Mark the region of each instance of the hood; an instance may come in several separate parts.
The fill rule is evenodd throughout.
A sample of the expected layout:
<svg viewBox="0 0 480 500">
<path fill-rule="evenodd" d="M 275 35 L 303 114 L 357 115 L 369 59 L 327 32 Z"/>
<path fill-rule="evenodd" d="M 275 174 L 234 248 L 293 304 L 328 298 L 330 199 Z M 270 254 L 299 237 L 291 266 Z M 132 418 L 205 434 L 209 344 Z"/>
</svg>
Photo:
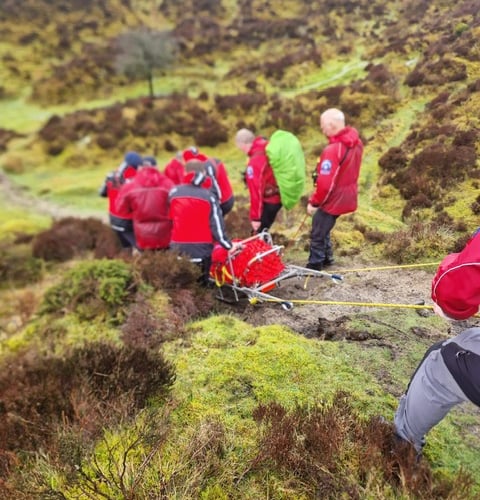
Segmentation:
<svg viewBox="0 0 480 500">
<path fill-rule="evenodd" d="M 155 167 L 146 166 L 148 167 L 143 166 L 138 172 L 136 176 L 136 183 L 143 187 L 153 187 L 161 185 L 164 177 Z"/>
<path fill-rule="evenodd" d="M 265 152 L 265 149 L 268 143 L 268 141 L 263 137 L 257 137 L 253 142 L 250 151 L 248 152 L 248 156 L 253 156 L 253 155 L 258 153 L 259 152 Z"/>
<path fill-rule="evenodd" d="M 360 141 L 359 135 L 356 129 L 349 126 L 345 126 L 337 135 L 329 137 L 329 142 L 332 143 L 340 142 L 344 144 L 347 148 L 351 148 L 357 145 Z"/>
</svg>

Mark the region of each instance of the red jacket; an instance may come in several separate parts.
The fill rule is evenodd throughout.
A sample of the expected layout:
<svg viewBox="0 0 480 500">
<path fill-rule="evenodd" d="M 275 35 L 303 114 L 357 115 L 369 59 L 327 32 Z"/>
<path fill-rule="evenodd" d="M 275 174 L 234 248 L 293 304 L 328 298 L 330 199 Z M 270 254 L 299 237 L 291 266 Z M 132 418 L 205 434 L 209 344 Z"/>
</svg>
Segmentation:
<svg viewBox="0 0 480 500">
<path fill-rule="evenodd" d="M 174 158 L 165 166 L 164 173 L 168 178 L 172 180 L 175 185 L 181 184 L 185 176 L 185 168 L 183 162 L 182 162 L 176 158 Z"/>
<path fill-rule="evenodd" d="M 329 143 L 322 152 L 316 167 L 317 178 L 316 183 L 316 189 L 309 199 L 309 203 L 314 206 L 320 207 L 323 211 L 332 215 L 339 215 L 355 211 L 358 203 L 358 180 L 363 152 L 363 145 L 359 137 L 357 130 L 352 127 L 346 126 L 337 135 L 329 137 Z"/>
<path fill-rule="evenodd" d="M 116 205 L 116 201 L 119 191 L 124 184 L 130 182 L 137 173 L 137 167 L 131 166 L 124 163 L 115 171 L 107 176 L 106 181 L 105 179 L 106 194 L 109 204 L 108 208 L 110 216 L 122 219 L 132 219 L 132 215 L 124 210 L 119 210 Z"/>
<path fill-rule="evenodd" d="M 250 220 L 255 221 L 260 221 L 263 209 L 263 203 L 269 203 L 276 204 L 281 203 L 279 189 L 271 167 L 265 150 L 268 142 L 264 137 L 256 137 L 248 154 L 249 157 L 248 164 L 245 174 L 245 179 L 250 195 Z"/>
<path fill-rule="evenodd" d="M 459 320 L 464 320 L 474 315 L 478 312 L 480 303 L 480 230 L 477 230 L 476 234 L 471 238 L 463 250 L 459 253 L 454 253 L 450 254 L 443 259 L 432 282 L 432 292 L 431 297 L 449 317 Z"/>
<path fill-rule="evenodd" d="M 133 225 L 137 246 L 141 249 L 155 249 L 168 248 L 170 242 L 171 228 L 171 222 L 168 217 L 168 193 L 174 186 L 173 182 L 154 167 L 141 167 L 138 173 L 132 181 L 123 185 L 118 194 L 116 201 L 116 208 L 118 212 L 127 213 L 133 217 Z"/>
<path fill-rule="evenodd" d="M 214 172 L 212 177 L 213 187 L 213 191 L 217 194 L 220 204 L 225 203 L 233 197 L 233 191 L 226 169 L 225 165 L 220 160 L 216 159 L 210 159 L 206 161 L 208 161 L 213 167 Z"/>
<path fill-rule="evenodd" d="M 191 158 L 199 158 L 201 162 L 209 160 L 213 166 L 213 179 L 214 183 L 212 189 L 217 195 L 221 205 L 232 198 L 233 194 L 233 190 L 224 163 L 217 159 L 209 159 L 203 154 L 199 153 L 198 155 Z M 165 167 L 164 171 L 165 175 L 171 179 L 176 185 L 183 183 L 185 175 L 185 168 L 183 162 L 174 157 Z"/>
<path fill-rule="evenodd" d="M 215 241 L 219 242 L 224 248 L 229 249 L 232 245 L 230 240 L 226 235 L 222 213 L 217 199 L 210 191 L 211 182 L 208 178 L 206 183 L 201 186 L 196 186 L 191 183 L 195 174 L 191 173 L 185 176 L 185 183 L 174 187 L 169 193 L 169 216 L 172 222 L 171 246 L 193 257 L 204 258 L 210 256 Z"/>
</svg>

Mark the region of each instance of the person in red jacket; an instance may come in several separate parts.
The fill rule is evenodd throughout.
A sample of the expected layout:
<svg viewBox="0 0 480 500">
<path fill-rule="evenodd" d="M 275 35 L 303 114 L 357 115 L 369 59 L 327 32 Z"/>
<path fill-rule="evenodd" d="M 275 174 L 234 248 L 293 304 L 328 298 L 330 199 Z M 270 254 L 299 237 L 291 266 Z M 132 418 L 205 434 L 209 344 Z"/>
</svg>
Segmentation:
<svg viewBox="0 0 480 500">
<path fill-rule="evenodd" d="M 176 185 L 181 184 L 185 176 L 185 166 L 183 162 L 182 152 L 180 150 L 175 156 L 175 157 L 170 160 L 165 167 L 163 173 Z"/>
<path fill-rule="evenodd" d="M 206 285 L 209 280 L 209 273 L 214 242 L 218 242 L 222 247 L 230 251 L 234 251 L 236 247 L 231 241 L 226 234 L 223 217 L 217 197 L 211 191 L 211 180 L 206 174 L 204 162 L 194 160 L 186 163 L 186 174 L 183 183 L 174 187 L 169 193 L 169 217 L 172 222 L 172 228 L 170 248 L 184 254 L 200 263 L 202 270 L 201 282 Z"/>
<path fill-rule="evenodd" d="M 470 239 L 460 253 L 453 253 L 446 256 L 441 263 L 432 282 L 431 295 L 436 312 L 445 316 L 450 319 L 461 320 L 467 319 L 478 312 L 480 303 L 480 228 Z"/>
<path fill-rule="evenodd" d="M 254 233 L 269 229 L 274 222 L 277 215 L 282 206 L 279 188 L 266 153 L 266 148 L 268 140 L 260 136 L 256 137 L 252 131 L 244 128 L 239 130 L 235 137 L 235 145 L 246 154 L 248 158 L 248 164 L 245 173 L 245 179 L 250 195 L 250 219 L 252 230 Z"/>
<path fill-rule="evenodd" d="M 307 213 L 313 216 L 309 259 L 306 267 L 315 270 L 321 270 L 325 266 L 332 265 L 334 260 L 330 234 L 339 215 L 353 212 L 357 209 L 358 189 L 358 180 L 363 152 L 363 144 L 356 129 L 345 125 L 345 118 L 343 112 L 333 107 L 323 112 L 320 119 L 320 126 L 329 143 L 322 152 L 316 167 L 315 183 L 316 189 L 310 197 L 307 206 Z"/>
<path fill-rule="evenodd" d="M 216 195 L 219 200 L 221 209 L 224 216 L 232 210 L 234 203 L 234 198 L 232 186 L 225 166 L 223 162 L 216 158 L 209 158 L 198 150 L 199 149 L 193 146 L 180 153 L 167 164 L 164 173 L 176 184 L 182 183 L 186 172 L 185 168 L 187 163 L 194 160 L 202 162 L 206 162 L 206 173 L 211 179 L 212 185 L 211 190 Z"/>
<path fill-rule="evenodd" d="M 120 188 L 125 184 L 131 181 L 136 174 L 138 167 L 142 164 L 143 160 L 141 156 L 135 151 L 130 151 L 125 154 L 123 163 L 114 171 L 108 174 L 104 182 L 99 191 L 100 196 L 108 197 L 108 208 L 110 225 L 118 237 L 122 248 L 127 249 L 131 249 L 136 248 L 136 244 L 131 213 L 128 213 L 122 210 L 118 210 L 116 206 L 116 201 Z"/>
<path fill-rule="evenodd" d="M 405 392 L 401 397 L 394 418 L 395 433 L 401 439 L 413 444 L 420 458 L 425 442 L 425 435 L 446 416 L 453 407 L 468 401 L 480 407 L 480 327 L 466 329 L 454 337 L 436 343 L 429 348 L 413 374 Z M 432 296 L 435 312 L 441 316 L 450 320 L 465 320 L 478 313 L 480 301 L 480 232 L 478 229 L 461 252 L 451 254 L 443 259 L 432 281 Z"/>
<path fill-rule="evenodd" d="M 174 184 L 170 179 L 160 172 L 152 164 L 157 163 L 150 157 L 146 157 L 144 163 L 138 170 L 137 174 L 130 183 L 123 185 L 118 194 L 116 201 L 116 209 L 120 212 L 132 215 L 136 245 L 139 250 L 150 250 L 167 249 L 170 243 L 171 229 L 171 222 L 168 216 L 168 195 Z"/>
</svg>

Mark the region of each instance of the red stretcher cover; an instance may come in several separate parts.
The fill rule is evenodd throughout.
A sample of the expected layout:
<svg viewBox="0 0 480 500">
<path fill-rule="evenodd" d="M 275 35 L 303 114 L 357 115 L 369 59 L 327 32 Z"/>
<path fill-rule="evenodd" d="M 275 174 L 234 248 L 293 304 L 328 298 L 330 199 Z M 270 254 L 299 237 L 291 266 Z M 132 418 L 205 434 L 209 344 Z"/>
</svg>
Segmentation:
<svg viewBox="0 0 480 500">
<path fill-rule="evenodd" d="M 272 246 L 260 238 L 248 240 L 232 240 L 242 243 L 242 248 L 237 254 L 228 259 L 228 251 L 218 244 L 215 245 L 212 255 L 212 262 L 210 270 L 210 277 L 215 280 L 218 287 L 226 284 L 244 287 L 257 287 L 261 285 L 277 278 L 286 267 L 277 251 L 272 251 Z M 272 285 L 272 289 L 276 285 Z"/>
</svg>

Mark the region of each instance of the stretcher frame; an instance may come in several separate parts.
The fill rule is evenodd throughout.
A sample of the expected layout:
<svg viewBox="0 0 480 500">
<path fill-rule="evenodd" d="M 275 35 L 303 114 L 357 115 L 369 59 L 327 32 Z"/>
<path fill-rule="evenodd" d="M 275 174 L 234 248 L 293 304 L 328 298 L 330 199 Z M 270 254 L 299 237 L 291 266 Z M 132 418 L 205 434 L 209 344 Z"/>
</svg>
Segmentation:
<svg viewBox="0 0 480 500">
<path fill-rule="evenodd" d="M 272 302 L 280 304 L 283 309 L 288 311 L 294 308 L 293 302 L 287 299 L 277 297 L 269 293 L 269 291 L 281 285 L 282 282 L 288 279 L 296 277 L 328 277 L 335 283 L 340 283 L 344 278 L 339 274 L 333 274 L 320 270 L 315 270 L 291 264 L 284 264 L 285 268 L 276 277 L 265 282 L 252 287 L 243 286 L 235 275 L 234 267 L 232 263 L 235 256 L 228 255 L 226 262 L 227 268 L 233 282 L 218 283 L 214 278 L 210 277 L 211 282 L 215 284 L 218 289 L 217 299 L 226 302 L 232 303 L 232 300 L 227 299 L 222 288 L 233 290 L 234 303 L 240 302 L 241 295 L 245 295 L 251 305 L 261 302 Z M 271 253 L 276 253 L 279 257 L 284 248 L 284 245 L 273 245 L 272 237 L 266 230 L 262 232 L 238 242 L 240 246 L 250 241 L 257 239 L 261 239 L 272 247 L 264 252 L 257 253 L 247 264 L 246 268 L 259 261 Z"/>
</svg>

